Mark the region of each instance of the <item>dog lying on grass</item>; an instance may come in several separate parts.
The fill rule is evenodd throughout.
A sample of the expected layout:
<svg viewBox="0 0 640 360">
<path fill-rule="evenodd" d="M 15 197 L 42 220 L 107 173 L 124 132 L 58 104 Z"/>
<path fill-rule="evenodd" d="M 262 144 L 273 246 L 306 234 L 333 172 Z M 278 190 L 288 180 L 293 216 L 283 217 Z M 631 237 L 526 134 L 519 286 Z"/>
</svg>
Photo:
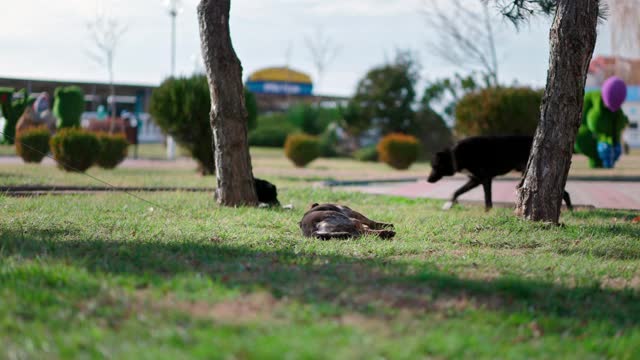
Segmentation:
<svg viewBox="0 0 640 360">
<path fill-rule="evenodd" d="M 380 238 L 387 239 L 394 237 L 393 224 L 382 223 L 374 221 L 346 206 L 331 204 L 320 204 L 314 203 L 304 215 L 299 225 L 305 237 L 314 237 L 322 240 L 351 238 L 369 234 L 379 236 Z"/>
<path fill-rule="evenodd" d="M 458 172 L 467 173 L 470 179 L 467 183 L 455 191 L 451 199 L 442 207 L 447 210 L 457 203 L 458 197 L 479 185 L 483 186 L 485 198 L 485 210 L 492 209 L 492 200 L 491 187 L 493 178 L 507 173 L 513 170 L 523 173 L 526 168 L 533 141 L 533 136 L 514 136 L 484 136 L 470 137 L 459 142 L 451 148 L 435 154 L 431 162 L 432 170 L 428 178 L 428 182 L 435 183 L 445 176 L 451 176 Z M 564 191 L 563 198 L 569 210 L 573 209 L 568 192 Z"/>
</svg>

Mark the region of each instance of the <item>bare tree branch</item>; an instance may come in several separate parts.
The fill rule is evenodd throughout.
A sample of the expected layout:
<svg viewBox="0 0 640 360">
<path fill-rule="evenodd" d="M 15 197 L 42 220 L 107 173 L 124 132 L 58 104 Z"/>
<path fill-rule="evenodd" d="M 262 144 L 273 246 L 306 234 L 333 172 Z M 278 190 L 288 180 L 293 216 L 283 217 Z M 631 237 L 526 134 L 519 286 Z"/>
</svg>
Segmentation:
<svg viewBox="0 0 640 360">
<path fill-rule="evenodd" d="M 436 56 L 453 65 L 468 70 L 471 66 L 472 70 L 477 70 L 488 76 L 494 86 L 498 84 L 498 63 L 494 30 L 492 26 L 492 22 L 486 1 L 478 1 L 477 6 L 469 6 L 469 0 L 464 4 L 459 0 L 448 0 L 447 4 L 452 9 L 448 12 L 439 6 L 439 0 L 424 0 L 424 5 L 422 11 L 427 25 L 437 36 L 437 40 L 429 41 L 429 47 Z"/>
<path fill-rule="evenodd" d="M 340 47 L 334 44 L 332 39 L 326 35 L 321 27 L 316 28 L 315 34 L 309 36 L 305 36 L 305 43 L 315 67 L 318 77 L 316 83 L 318 85 L 322 82 L 327 67 L 334 61 L 340 50 Z"/>
<path fill-rule="evenodd" d="M 127 32 L 127 26 L 119 22 L 117 19 L 98 13 L 93 21 L 87 23 L 87 27 L 94 49 L 85 51 L 86 55 L 99 65 L 105 67 L 108 73 L 111 97 L 111 116 L 115 119 L 117 113 L 115 97 L 114 76 L 114 70 L 113 66 L 117 47 L 122 37 Z"/>
</svg>

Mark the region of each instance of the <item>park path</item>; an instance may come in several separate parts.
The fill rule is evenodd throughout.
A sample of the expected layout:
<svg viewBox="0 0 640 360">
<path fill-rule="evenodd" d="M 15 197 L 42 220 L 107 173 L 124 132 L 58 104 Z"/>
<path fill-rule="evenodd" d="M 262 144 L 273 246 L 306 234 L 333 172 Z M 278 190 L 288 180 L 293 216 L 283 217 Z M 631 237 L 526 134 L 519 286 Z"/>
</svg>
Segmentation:
<svg viewBox="0 0 640 360">
<path fill-rule="evenodd" d="M 640 181 L 620 181 L 621 177 L 616 181 L 596 181 L 571 179 L 571 175 L 566 187 L 575 206 L 592 206 L 598 208 L 640 210 Z M 341 189 L 376 194 L 383 194 L 417 198 L 448 199 L 454 191 L 466 182 L 466 178 L 461 176 L 443 179 L 435 184 L 428 183 L 424 180 L 388 183 L 378 183 L 372 182 L 365 185 L 355 186 L 339 186 L 335 189 Z M 174 161 L 143 159 L 127 159 L 119 166 L 123 168 L 162 169 L 195 168 L 196 164 L 191 158 L 180 158 Z M 512 178 L 499 178 L 494 181 L 492 189 L 494 205 L 504 204 L 511 205 L 515 202 L 515 191 L 518 180 Z M 316 170 L 315 176 L 326 176 L 330 174 L 340 179 L 358 178 L 363 180 L 376 181 L 371 178 L 397 177 L 397 174 L 387 171 L 367 174 L 357 169 L 343 173 L 334 169 Z M 266 164 L 262 166 L 258 163 L 254 168 L 255 173 L 259 175 L 299 176 L 304 175 L 299 169 L 272 168 Z M 484 199 L 482 188 L 478 187 L 460 197 L 460 201 L 469 201 L 483 203 Z M 0 164 L 23 164 L 22 160 L 15 156 L 0 156 Z M 44 158 L 43 164 L 51 166 L 56 165 L 52 159 Z M 422 170 L 412 175 L 420 175 L 425 178 L 427 172 Z M 628 179 L 637 179 L 636 175 Z"/>
<path fill-rule="evenodd" d="M 640 210 L 640 182 L 602 181 L 575 181 L 569 180 L 566 189 L 570 193 L 574 206 L 592 206 L 598 208 Z M 401 196 L 411 198 L 423 198 L 446 199 L 450 198 L 454 191 L 460 187 L 467 181 L 463 178 L 441 179 L 438 183 L 433 184 L 423 181 L 377 185 L 343 187 L 345 189 L 373 194 L 380 194 Z M 504 180 L 496 179 L 493 183 L 492 191 L 493 195 L 493 203 L 498 203 L 515 204 L 517 180 Z M 460 201 L 484 202 L 484 194 L 481 186 L 468 192 L 460 197 Z"/>
</svg>

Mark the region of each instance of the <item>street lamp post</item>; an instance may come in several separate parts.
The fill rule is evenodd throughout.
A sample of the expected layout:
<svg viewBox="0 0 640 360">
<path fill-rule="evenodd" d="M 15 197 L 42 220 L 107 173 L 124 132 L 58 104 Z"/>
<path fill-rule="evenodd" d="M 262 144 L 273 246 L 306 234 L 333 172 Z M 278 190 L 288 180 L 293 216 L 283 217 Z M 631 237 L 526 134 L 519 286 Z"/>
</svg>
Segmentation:
<svg viewBox="0 0 640 360">
<path fill-rule="evenodd" d="M 176 45 L 176 20 L 177 16 L 181 10 L 181 0 L 166 0 L 166 6 L 168 13 L 171 18 L 171 76 L 174 77 L 175 75 L 175 67 Z M 167 158 L 171 160 L 175 159 L 176 151 L 176 145 L 173 137 L 169 135 L 167 138 Z"/>
</svg>

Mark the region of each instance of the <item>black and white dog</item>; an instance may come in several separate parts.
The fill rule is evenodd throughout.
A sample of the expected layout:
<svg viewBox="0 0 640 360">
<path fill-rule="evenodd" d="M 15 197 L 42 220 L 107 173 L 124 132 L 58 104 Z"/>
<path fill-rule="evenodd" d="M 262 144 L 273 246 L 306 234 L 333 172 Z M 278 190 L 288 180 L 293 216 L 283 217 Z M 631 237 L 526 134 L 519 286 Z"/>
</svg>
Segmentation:
<svg viewBox="0 0 640 360">
<path fill-rule="evenodd" d="M 393 224 L 377 222 L 368 218 L 364 215 L 344 205 L 332 204 L 322 204 L 314 203 L 304 215 L 302 219 L 299 223 L 300 228 L 304 236 L 309 237 L 313 237 L 324 240 L 335 239 L 355 238 L 364 235 L 374 235 L 384 239 L 388 239 L 394 237 L 395 233 Z"/>
<path fill-rule="evenodd" d="M 483 186 L 485 198 L 485 207 L 488 211 L 492 206 L 491 186 L 494 177 L 505 174 L 513 170 L 523 173 L 526 167 L 533 141 L 533 136 L 510 135 L 512 136 L 483 136 L 471 137 L 460 141 L 451 148 L 437 153 L 432 158 L 432 170 L 428 178 L 428 182 L 435 183 L 445 176 L 451 176 L 458 172 L 468 173 L 470 180 L 455 192 L 449 202 L 445 203 L 443 209 L 448 210 L 456 203 L 458 197 L 479 185 Z M 569 210 L 573 209 L 568 192 L 564 191 L 563 198 Z"/>
</svg>

